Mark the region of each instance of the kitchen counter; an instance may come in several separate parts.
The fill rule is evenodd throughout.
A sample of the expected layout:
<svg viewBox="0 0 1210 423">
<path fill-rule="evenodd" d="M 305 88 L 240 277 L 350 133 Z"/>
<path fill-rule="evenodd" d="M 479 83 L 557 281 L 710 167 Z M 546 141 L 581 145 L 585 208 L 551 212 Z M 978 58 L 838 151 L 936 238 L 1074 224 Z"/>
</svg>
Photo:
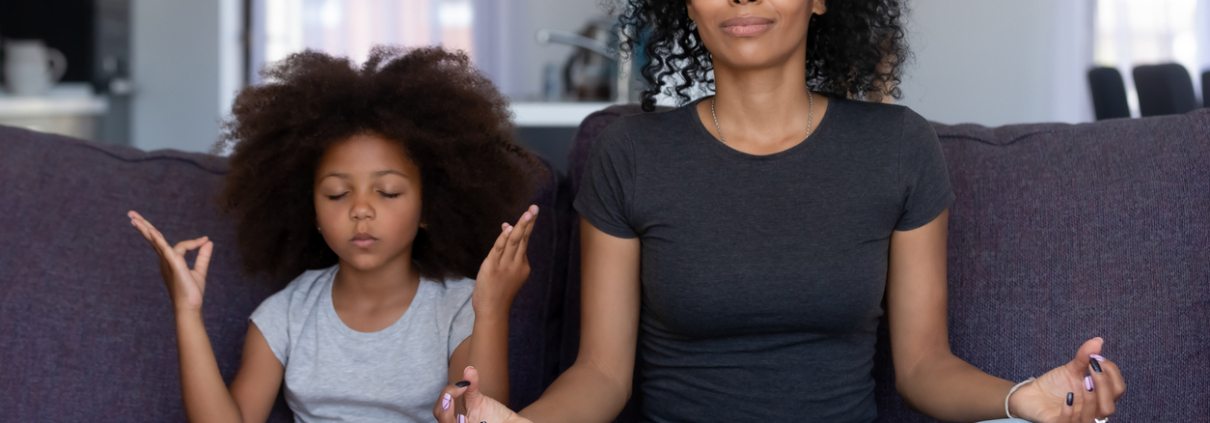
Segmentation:
<svg viewBox="0 0 1210 423">
<path fill-rule="evenodd" d="M 95 95 L 89 83 L 63 83 L 56 86 L 43 96 L 15 96 L 0 92 L 0 125 L 15 126 L 43 132 L 55 133 L 86 139 L 96 139 L 96 118 L 108 111 L 108 101 L 103 97 Z"/>
</svg>

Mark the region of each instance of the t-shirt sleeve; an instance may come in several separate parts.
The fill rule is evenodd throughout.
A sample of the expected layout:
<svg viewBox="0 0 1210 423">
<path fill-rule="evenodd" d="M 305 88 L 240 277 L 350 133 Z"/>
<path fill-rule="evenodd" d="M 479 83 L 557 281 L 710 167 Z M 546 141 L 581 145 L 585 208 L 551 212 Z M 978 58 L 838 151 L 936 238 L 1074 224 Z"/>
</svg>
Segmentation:
<svg viewBox="0 0 1210 423">
<path fill-rule="evenodd" d="M 947 166 L 938 137 L 930 123 L 924 118 L 910 109 L 906 109 L 900 142 L 899 175 L 901 184 L 904 188 L 904 207 L 895 230 L 906 231 L 918 228 L 932 221 L 951 205 L 955 199 L 949 178 Z"/>
<path fill-rule="evenodd" d="M 472 289 L 459 290 L 460 295 L 455 300 L 456 311 L 450 325 L 447 354 L 447 361 L 451 356 L 455 349 L 465 340 L 470 336 L 473 330 L 475 315 L 472 305 Z"/>
<path fill-rule="evenodd" d="M 250 318 L 251 322 L 255 324 L 264 337 L 273 353 L 283 366 L 287 364 L 289 342 L 288 329 L 288 316 L 289 294 L 284 290 L 271 296 L 265 300 L 255 309 Z"/>
<path fill-rule="evenodd" d="M 596 228 L 610 235 L 621 238 L 635 238 L 637 234 L 630 221 L 629 204 L 633 196 L 635 177 L 633 147 L 628 136 L 623 132 L 621 122 L 625 118 L 620 118 L 600 133 L 594 143 L 589 155 L 582 178 L 579 191 L 574 202 L 575 210 Z"/>
</svg>

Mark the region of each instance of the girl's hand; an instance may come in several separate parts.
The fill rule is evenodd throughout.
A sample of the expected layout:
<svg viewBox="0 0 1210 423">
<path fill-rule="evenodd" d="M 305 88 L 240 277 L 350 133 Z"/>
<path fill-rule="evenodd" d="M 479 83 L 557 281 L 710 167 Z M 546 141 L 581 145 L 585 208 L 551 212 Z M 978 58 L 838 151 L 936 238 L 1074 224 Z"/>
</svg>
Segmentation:
<svg viewBox="0 0 1210 423">
<path fill-rule="evenodd" d="M 538 213 L 538 206 L 531 205 L 514 227 L 506 223 L 502 224 L 502 231 L 481 267 L 478 274 L 472 297 L 472 305 L 477 315 L 507 315 L 514 297 L 529 276 L 530 268 L 526 253 L 528 240 Z"/>
<path fill-rule="evenodd" d="M 183 311 L 194 312 L 201 310 L 207 270 L 214 244 L 205 237 L 178 242 L 175 246 L 170 246 L 158 230 L 136 212 L 130 211 L 128 215 L 133 226 L 138 229 L 159 255 L 161 275 L 169 291 L 174 307 L 178 313 Z M 184 259 L 186 252 L 199 248 L 194 266 L 191 270 Z"/>
<path fill-rule="evenodd" d="M 1057 422 L 1090 423 L 1097 419 L 1105 419 L 1114 413 L 1115 403 L 1125 390 L 1125 383 L 1117 365 L 1099 355 L 1104 341 L 1100 337 L 1088 341 L 1081 347 L 1072 361 L 1048 372 L 1030 383 L 1024 385 L 1010 397 L 1010 405 L 1013 415 L 1030 421 L 1048 423 Z"/>
<path fill-rule="evenodd" d="M 439 423 L 472 423 L 476 422 L 499 423 L 533 423 L 529 420 L 521 417 L 504 405 L 493 399 L 482 394 L 479 390 L 479 379 L 477 371 L 474 367 L 466 367 L 463 372 L 464 381 L 446 387 L 440 395 L 434 407 L 433 413 Z M 460 418 L 456 413 L 456 403 L 459 398 L 463 398 L 467 414 Z"/>
</svg>

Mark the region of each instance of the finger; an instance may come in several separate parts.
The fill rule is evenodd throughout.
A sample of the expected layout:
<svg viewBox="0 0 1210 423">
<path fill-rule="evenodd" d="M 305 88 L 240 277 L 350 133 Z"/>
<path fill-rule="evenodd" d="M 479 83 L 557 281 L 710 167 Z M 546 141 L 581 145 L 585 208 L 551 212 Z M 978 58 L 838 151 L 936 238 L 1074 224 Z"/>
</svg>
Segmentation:
<svg viewBox="0 0 1210 423">
<path fill-rule="evenodd" d="M 476 369 L 472 366 L 467 366 L 463 372 L 464 381 L 468 383 L 463 394 L 466 407 L 469 415 L 471 409 L 478 409 L 483 401 L 484 397 L 479 390 L 480 385 L 479 380 L 479 376 Z"/>
<path fill-rule="evenodd" d="M 174 251 L 172 248 L 164 238 L 162 234 L 148 221 L 136 213 L 134 213 L 135 219 L 139 225 L 146 229 L 155 246 L 162 251 L 163 255 L 168 255 L 168 253 Z"/>
<path fill-rule="evenodd" d="M 1065 401 L 1060 407 L 1060 416 L 1058 420 L 1060 422 L 1074 422 L 1076 412 L 1072 398 L 1073 398 L 1073 393 L 1069 392 L 1064 400 Z"/>
<path fill-rule="evenodd" d="M 1100 353 L 1103 343 L 1103 338 L 1097 337 L 1087 341 L 1080 347 L 1072 361 L 1066 364 L 1072 374 L 1082 374 L 1086 372 L 1091 355 Z"/>
<path fill-rule="evenodd" d="M 201 247 L 195 260 L 194 270 L 202 276 L 203 280 L 207 274 L 209 261 L 210 261 L 214 245 L 213 242 L 207 241 Z"/>
<path fill-rule="evenodd" d="M 159 247 L 154 240 L 154 238 L 151 234 L 150 230 L 144 225 L 142 221 L 138 220 L 132 219 L 131 223 L 141 234 L 147 243 L 156 251 L 159 256 L 163 254 L 159 251 Z"/>
<path fill-rule="evenodd" d="M 512 258 L 512 248 L 510 239 L 513 233 L 516 232 L 516 227 L 506 224 L 505 225 L 503 236 L 504 236 L 504 241 L 500 255 L 497 259 L 497 264 L 504 263 L 505 258 Z"/>
<path fill-rule="evenodd" d="M 530 215 L 530 219 L 521 237 L 520 243 L 513 259 L 518 262 L 524 262 L 527 258 L 526 254 L 529 239 L 537 220 L 537 216 L 539 209 L 536 205 L 531 205 L 529 211 Z"/>
<path fill-rule="evenodd" d="M 498 264 L 503 253 L 507 239 L 509 226 L 506 222 L 501 225 L 501 231 L 497 238 L 484 263 L 493 266 Z"/>
<path fill-rule="evenodd" d="M 1113 363 L 1100 362 L 1093 359 L 1088 367 L 1089 379 L 1095 387 L 1094 392 L 1096 394 L 1099 412 L 1097 417 L 1102 418 L 1113 414 L 1115 410 L 1115 402 L 1118 396 L 1118 392 L 1115 388 L 1114 375 L 1110 373 L 1109 367 Z M 1094 367 L 1092 363 L 1098 363 Z M 1098 369 L 1103 370 L 1098 373 Z"/>
<path fill-rule="evenodd" d="M 1079 386 L 1078 392 L 1080 404 L 1079 411 L 1079 422 L 1092 422 L 1092 420 L 1097 414 L 1099 408 L 1096 394 L 1092 391 L 1087 389 L 1083 386 Z"/>
<path fill-rule="evenodd" d="M 510 233 L 503 253 L 502 260 L 512 260 L 516 257 L 516 252 L 520 246 L 521 237 L 524 235 L 525 229 L 528 225 L 532 224 L 532 215 L 529 211 L 525 211 L 519 219 L 516 225 Z"/>
<path fill-rule="evenodd" d="M 199 247 L 208 241 L 208 237 L 204 236 L 195 239 L 178 242 L 173 248 L 175 254 L 183 256 L 187 252 Z"/>
<path fill-rule="evenodd" d="M 439 395 L 433 410 L 433 414 L 439 423 L 456 423 L 456 413 L 455 400 L 463 394 L 466 389 L 452 384 L 445 387 Z"/>
<path fill-rule="evenodd" d="M 1106 360 L 1099 363 L 1102 368 L 1103 372 L 1107 377 L 1109 385 L 1113 393 L 1113 397 L 1115 400 L 1119 399 L 1126 389 L 1126 384 L 1119 367 L 1112 361 Z"/>
</svg>

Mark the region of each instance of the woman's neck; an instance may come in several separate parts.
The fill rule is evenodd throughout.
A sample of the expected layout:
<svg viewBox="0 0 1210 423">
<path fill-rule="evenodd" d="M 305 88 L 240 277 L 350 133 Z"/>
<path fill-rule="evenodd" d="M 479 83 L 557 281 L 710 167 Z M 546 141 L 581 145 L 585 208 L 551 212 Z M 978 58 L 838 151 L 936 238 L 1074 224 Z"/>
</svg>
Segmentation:
<svg viewBox="0 0 1210 423">
<path fill-rule="evenodd" d="M 698 110 L 710 119 L 707 127 L 715 126 L 715 119 L 728 145 L 746 152 L 766 153 L 770 150 L 779 151 L 799 143 L 806 137 L 808 122 L 813 129 L 826 110 L 826 100 L 821 95 L 814 98 L 814 107 L 805 84 L 805 47 L 797 50 L 789 57 L 774 66 L 759 68 L 735 68 L 717 60 L 714 65 L 716 94 L 714 100 L 715 114 L 710 112 L 711 100 L 703 101 Z"/>
</svg>

